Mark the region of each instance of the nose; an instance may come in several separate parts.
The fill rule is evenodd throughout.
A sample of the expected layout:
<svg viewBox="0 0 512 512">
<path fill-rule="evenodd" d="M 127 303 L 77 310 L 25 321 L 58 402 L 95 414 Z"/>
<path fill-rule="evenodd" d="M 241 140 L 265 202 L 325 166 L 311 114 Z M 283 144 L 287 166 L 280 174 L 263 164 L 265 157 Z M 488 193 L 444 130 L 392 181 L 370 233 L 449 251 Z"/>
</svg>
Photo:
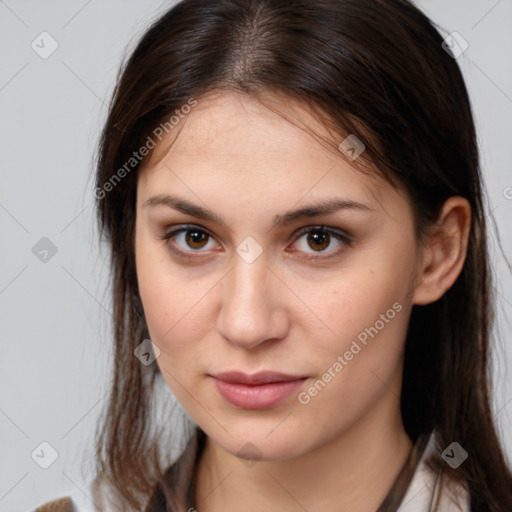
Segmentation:
<svg viewBox="0 0 512 512">
<path fill-rule="evenodd" d="M 253 262 L 248 263 L 235 254 L 233 266 L 222 281 L 222 302 L 218 318 L 217 327 L 219 334 L 232 345 L 247 349 L 252 349 L 270 340 L 282 339 L 287 334 L 289 327 L 289 319 L 284 301 L 286 296 L 285 286 L 268 267 L 266 258 L 262 255 Z"/>
</svg>

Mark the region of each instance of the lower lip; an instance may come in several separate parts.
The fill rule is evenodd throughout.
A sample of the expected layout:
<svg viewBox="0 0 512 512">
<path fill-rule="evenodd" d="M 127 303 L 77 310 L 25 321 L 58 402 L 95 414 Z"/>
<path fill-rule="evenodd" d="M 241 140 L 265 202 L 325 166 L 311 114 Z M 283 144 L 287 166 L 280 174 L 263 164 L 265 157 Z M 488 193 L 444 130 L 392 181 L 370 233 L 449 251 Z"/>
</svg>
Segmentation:
<svg viewBox="0 0 512 512">
<path fill-rule="evenodd" d="M 236 407 L 244 409 L 263 409 L 270 408 L 277 405 L 299 389 L 306 379 L 302 379 L 293 381 L 270 383 L 269 384 L 248 386 L 248 385 L 228 383 L 214 378 L 217 388 L 222 396 L 229 402 Z"/>
</svg>

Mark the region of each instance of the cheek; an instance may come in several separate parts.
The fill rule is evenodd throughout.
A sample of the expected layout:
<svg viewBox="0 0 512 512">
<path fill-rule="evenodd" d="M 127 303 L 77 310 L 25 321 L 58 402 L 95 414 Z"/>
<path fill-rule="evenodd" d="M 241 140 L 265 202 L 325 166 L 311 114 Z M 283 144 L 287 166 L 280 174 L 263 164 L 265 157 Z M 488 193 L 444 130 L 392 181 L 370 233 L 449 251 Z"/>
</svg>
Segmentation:
<svg viewBox="0 0 512 512">
<path fill-rule="evenodd" d="M 334 333 L 327 336 L 315 336 L 315 346 L 305 347 L 305 356 L 313 363 L 317 373 L 311 384 L 300 397 L 299 404 L 305 404 L 304 413 L 309 417 L 323 418 L 326 428 L 338 431 L 341 425 L 348 426 L 367 411 L 381 395 L 391 393 L 400 397 L 400 367 L 410 311 L 405 302 L 406 287 L 389 277 L 377 278 L 377 272 L 358 279 L 357 273 L 353 275 L 350 281 L 340 281 L 323 299 L 325 322 Z M 328 416 L 324 415 L 326 410 L 330 411 Z"/>
<path fill-rule="evenodd" d="M 162 242 L 153 240 L 143 234 L 136 240 L 136 266 L 139 291 L 151 340 L 157 345 L 161 352 L 157 361 L 162 370 L 165 369 L 181 381 L 185 373 L 190 374 L 189 370 L 197 366 L 202 357 L 198 340 L 204 339 L 205 333 L 212 329 L 207 311 L 208 305 L 208 295 L 218 277 L 208 276 L 200 280 L 195 279 L 186 272 L 171 263 Z M 163 375 L 167 379 L 164 370 Z"/>
<path fill-rule="evenodd" d="M 329 329 L 326 336 L 318 336 L 315 349 L 322 371 L 327 371 L 342 356 L 342 370 L 338 364 L 336 374 L 345 375 L 337 381 L 345 381 L 344 385 L 366 383 L 378 380 L 372 371 L 384 381 L 390 377 L 400 360 L 408 326 L 411 306 L 411 283 L 413 279 L 414 246 L 406 239 L 403 243 L 396 243 L 392 251 L 387 247 L 372 252 L 352 266 L 343 270 L 343 274 L 333 277 L 332 284 L 310 298 L 310 304 L 316 304 L 315 312 Z"/>
<path fill-rule="evenodd" d="M 168 263 L 165 259 L 165 251 L 162 246 L 164 242 L 154 240 L 142 230 L 136 237 L 136 266 L 138 285 L 148 327 L 152 340 L 158 345 L 161 350 L 166 350 L 167 340 L 173 339 L 172 335 L 181 318 L 185 316 L 187 304 L 190 298 L 190 294 L 182 289 L 182 285 L 167 268 Z"/>
<path fill-rule="evenodd" d="M 178 401 L 188 409 L 194 405 L 189 394 L 196 395 L 194 376 L 197 372 L 197 366 L 201 356 L 197 340 L 202 339 L 204 323 L 196 317 L 201 314 L 199 297 L 197 297 L 193 286 L 189 289 L 183 290 L 181 281 L 171 279 L 161 271 L 161 265 L 145 265 L 144 259 L 141 258 L 139 281 L 139 287 L 150 338 L 161 351 L 156 361 L 165 382 Z"/>
<path fill-rule="evenodd" d="M 320 294 L 314 291 L 308 296 L 308 300 L 317 316 L 322 319 L 324 324 L 330 330 L 330 339 L 326 339 L 331 347 L 333 336 L 344 342 L 336 348 L 342 349 L 344 344 L 349 343 L 360 334 L 377 323 L 377 328 L 384 333 L 383 325 L 389 331 L 389 326 L 398 323 L 402 324 L 407 321 L 403 313 L 409 301 L 410 288 L 407 277 L 403 271 L 398 275 L 391 274 L 386 267 L 350 272 L 350 278 L 341 277 Z M 397 313 L 399 308 L 403 314 Z"/>
<path fill-rule="evenodd" d="M 199 337 L 205 326 L 202 312 L 204 305 L 200 301 L 205 292 L 186 281 L 166 278 L 164 274 L 159 273 L 157 268 L 153 267 L 149 272 L 142 272 L 139 279 L 139 288 L 149 331 L 154 342 L 165 352 L 179 357 L 182 352 L 193 347 L 193 340 Z M 187 289 L 182 289 L 185 284 Z"/>
</svg>

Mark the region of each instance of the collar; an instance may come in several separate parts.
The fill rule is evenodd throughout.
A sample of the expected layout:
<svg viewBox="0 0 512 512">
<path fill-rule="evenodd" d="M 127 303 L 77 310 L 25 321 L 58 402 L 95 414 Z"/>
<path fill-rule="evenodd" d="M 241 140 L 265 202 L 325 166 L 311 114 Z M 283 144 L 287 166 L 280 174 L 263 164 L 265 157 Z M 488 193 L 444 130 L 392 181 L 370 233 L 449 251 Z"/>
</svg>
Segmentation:
<svg viewBox="0 0 512 512">
<path fill-rule="evenodd" d="M 443 451 L 440 447 L 437 433 L 435 429 L 431 434 L 427 445 L 417 466 L 408 488 L 401 502 L 397 512 L 467 512 L 471 511 L 470 502 L 470 497 L 467 486 L 463 486 L 454 482 L 446 482 L 441 472 L 435 473 L 426 462 L 430 459 L 438 458 Z"/>
</svg>

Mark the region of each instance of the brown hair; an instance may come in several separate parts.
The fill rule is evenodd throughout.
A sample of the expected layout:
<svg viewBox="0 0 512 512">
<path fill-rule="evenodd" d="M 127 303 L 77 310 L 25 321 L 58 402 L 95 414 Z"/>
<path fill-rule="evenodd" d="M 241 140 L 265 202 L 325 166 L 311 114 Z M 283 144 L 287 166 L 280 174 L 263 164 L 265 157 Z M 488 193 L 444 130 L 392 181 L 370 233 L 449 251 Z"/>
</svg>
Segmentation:
<svg viewBox="0 0 512 512">
<path fill-rule="evenodd" d="M 340 133 L 354 133 L 366 146 L 365 154 L 386 180 L 408 191 L 419 233 L 424 233 L 446 199 L 457 194 L 471 203 L 472 221 L 466 260 L 459 278 L 443 297 L 430 305 L 413 307 L 406 344 L 401 410 L 406 431 L 413 441 L 437 429 L 440 451 L 456 440 L 470 455 L 456 470 L 444 463 L 438 452 L 429 462 L 457 482 L 465 482 L 470 492 L 472 511 L 512 511 L 512 476 L 501 448 L 490 406 L 489 342 L 494 310 L 479 159 L 473 119 L 467 91 L 457 63 L 442 47 L 443 38 L 427 17 L 406 0 L 184 0 L 165 13 L 147 30 L 120 72 L 99 146 L 96 181 L 97 212 L 101 231 L 110 249 L 113 291 L 115 358 L 112 390 L 97 439 L 97 475 L 107 480 L 135 509 L 148 497 L 165 470 L 160 436 L 151 431 L 151 410 L 156 382 L 160 381 L 158 365 L 143 366 L 132 352 L 148 335 L 138 292 L 134 256 L 135 201 L 138 172 L 145 159 L 126 165 L 137 150 L 155 138 L 155 131 L 184 105 L 210 91 L 231 89 L 259 97 L 271 91 L 315 108 Z M 395 510 L 399 503 L 387 503 L 378 510 Z"/>
</svg>

